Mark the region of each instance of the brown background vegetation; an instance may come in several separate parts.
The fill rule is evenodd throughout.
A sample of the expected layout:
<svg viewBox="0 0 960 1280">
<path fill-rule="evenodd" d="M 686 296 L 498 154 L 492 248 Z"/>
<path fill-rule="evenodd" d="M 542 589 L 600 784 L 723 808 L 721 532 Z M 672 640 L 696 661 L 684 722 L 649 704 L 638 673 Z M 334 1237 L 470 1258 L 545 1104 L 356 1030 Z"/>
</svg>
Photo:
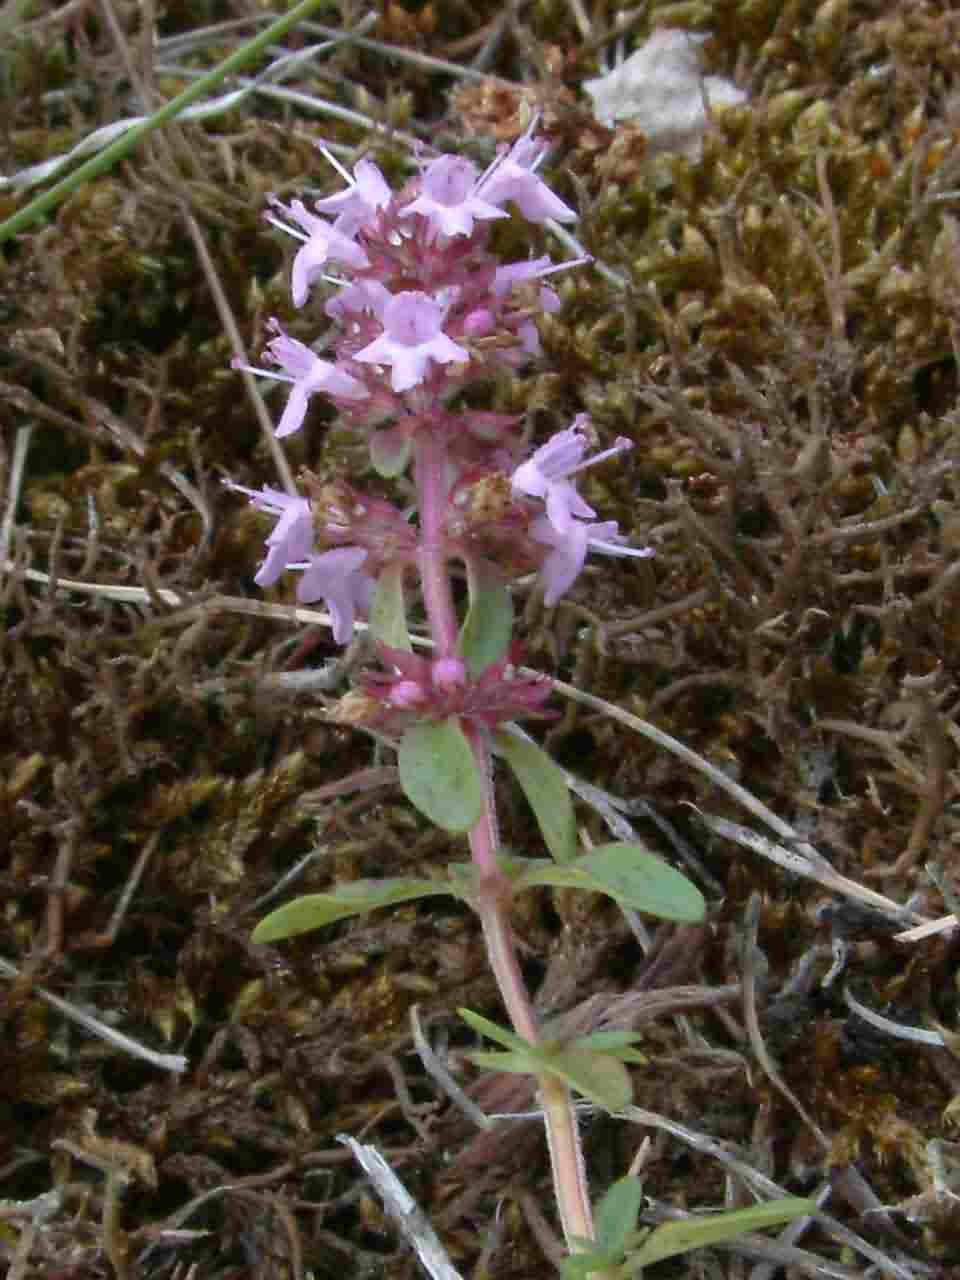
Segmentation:
<svg viewBox="0 0 960 1280">
<path fill-rule="evenodd" d="M 341 1131 L 377 1144 L 420 1202 L 463 1274 L 545 1278 L 552 1220 L 542 1136 L 535 1122 L 507 1121 L 478 1136 L 411 1054 L 410 1007 L 472 1082 L 458 1005 L 500 1017 L 474 919 L 456 906 L 407 906 L 274 947 L 249 943 L 262 898 L 308 854 L 287 894 L 364 876 L 424 874 L 463 854 L 405 806 L 387 768 L 336 791 L 342 778 L 381 765 L 368 739 L 325 722 L 324 699 L 344 687 L 328 635 L 258 611 L 252 578 L 266 529 L 220 482 L 275 483 L 272 459 L 231 358 L 226 311 L 254 353 L 272 314 L 312 341 L 320 312 L 291 313 L 285 278 L 291 248 L 261 220 L 265 195 L 337 189 L 315 140 L 364 146 L 393 177 L 408 171 L 400 132 L 483 159 L 538 106 L 555 145 L 548 167 L 560 191 L 583 211 L 577 235 L 604 266 L 563 279 L 564 311 L 544 322 L 542 367 L 493 391 L 492 407 L 526 411 L 538 439 L 588 410 L 602 439 L 629 435 L 635 450 L 585 486 L 589 502 L 658 553 L 651 562 L 598 562 L 551 615 L 520 590 L 529 663 L 665 730 L 747 789 L 853 882 L 932 919 L 950 911 L 958 835 L 958 269 L 960 265 L 960 18 L 948 2 L 739 0 L 649 5 L 634 39 L 663 24 L 711 33 L 704 61 L 748 91 L 749 103 L 716 116 L 699 159 L 647 154 L 639 130 L 598 126 L 580 89 L 617 14 L 599 0 L 586 34 L 563 0 L 387 6 L 367 36 L 315 57 L 282 85 L 299 100 L 257 95 L 207 122 L 180 125 L 68 199 L 48 220 L 0 247 L 0 443 L 13 522 L 0 590 L 0 956 L 19 970 L 0 990 L 0 1257 L 22 1277 L 413 1276 L 417 1265 L 343 1148 Z M 851 1015 L 843 991 L 896 1024 L 952 1037 L 957 1026 L 956 945 L 948 932 L 906 945 L 893 936 L 911 920 L 797 876 L 718 832 L 718 818 L 775 838 L 702 773 L 599 711 L 571 701 L 545 737 L 560 760 L 585 780 L 635 804 L 630 821 L 654 850 L 686 865 L 711 902 L 704 928 L 650 927 L 644 945 L 612 905 L 558 891 L 524 898 L 517 917 L 540 1006 L 575 1026 L 637 1026 L 649 1064 L 635 1069 L 637 1104 L 714 1141 L 795 1194 L 835 1184 L 827 1210 L 913 1277 L 959 1267 L 952 1105 L 960 1072 L 951 1048 L 907 1041 Z M 156 12 L 119 0 L 113 10 L 126 54 L 100 5 L 35 3 L 0 45 L 0 173 L 11 176 L 175 91 L 228 53 L 266 11 L 253 0 L 169 4 Z M 655 1210 L 747 1202 L 716 1152 L 638 1124 L 596 1116 L 585 1121 L 589 1169 L 598 1194 L 653 1134 L 643 1176 Z M 316 404 L 288 456 L 324 475 L 363 478 L 366 452 Z M 190 1065 L 180 1079 L 141 1062 L 66 1021 L 40 988 Z M 790 1274 L 893 1274 L 817 1227 Z M 742 1276 L 741 1261 L 722 1253 L 662 1266 L 662 1275 Z M 514 1079 L 473 1086 L 487 1111 L 522 1111 L 531 1102 Z M 522 803 L 504 786 L 507 840 L 525 852 L 537 837 Z M 61 1198 L 32 1236 L 26 1202 L 54 1188 Z M 379 134 L 321 113 L 324 100 L 390 127 Z M 364 16 L 346 0 L 320 18 L 345 29 Z M 306 667 L 329 677 L 306 692 L 279 678 Z M 450 71 L 389 56 L 390 47 L 455 63 Z M 324 38 L 308 26 L 287 37 L 290 50 Z M 584 831 L 605 839 L 601 817 L 582 805 Z M 500 233 L 507 256 L 529 251 L 515 230 Z M 0 187 L 0 217 L 27 197 Z"/>
</svg>

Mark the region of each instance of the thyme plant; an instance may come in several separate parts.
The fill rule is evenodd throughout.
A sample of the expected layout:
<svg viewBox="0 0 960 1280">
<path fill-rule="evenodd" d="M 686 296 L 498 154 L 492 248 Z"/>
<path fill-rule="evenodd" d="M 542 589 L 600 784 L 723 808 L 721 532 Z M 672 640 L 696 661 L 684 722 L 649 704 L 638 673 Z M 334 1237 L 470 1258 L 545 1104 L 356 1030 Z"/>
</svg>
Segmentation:
<svg viewBox="0 0 960 1280">
<path fill-rule="evenodd" d="M 302 427 L 311 396 L 326 396 L 344 423 L 367 436 L 374 471 L 392 479 L 411 472 L 417 498 L 413 514 L 344 481 L 324 482 L 305 472 L 296 493 L 231 486 L 276 520 L 255 582 L 265 588 L 292 571 L 301 603 L 324 601 L 339 645 L 350 641 L 356 618 L 368 619 L 380 667 L 361 673 L 332 714 L 343 723 L 377 730 L 396 745 L 402 789 L 419 813 L 454 836 L 466 836 L 471 859 L 450 865 L 446 880 L 399 878 L 354 883 L 285 904 L 258 924 L 255 941 L 274 941 L 393 903 L 444 893 L 462 899 L 480 918 L 489 961 L 511 1023 L 507 1029 L 465 1010 L 467 1023 L 499 1047 L 471 1055 L 480 1066 L 534 1075 L 546 1128 L 557 1207 L 568 1250 L 567 1273 L 631 1274 L 644 1264 L 767 1222 L 784 1221 L 809 1205 L 793 1199 L 698 1223 L 671 1223 L 639 1232 L 640 1182 L 627 1176 L 609 1190 L 593 1215 L 572 1096 L 614 1112 L 632 1101 L 628 1063 L 639 1060 L 632 1032 L 601 1032 L 560 1044 L 539 1021 L 522 974 L 510 917 L 513 898 L 533 886 L 564 886 L 607 895 L 625 907 L 674 921 L 695 922 L 705 915 L 704 898 L 690 880 L 637 844 L 616 843 L 578 854 L 573 807 L 562 770 L 515 722 L 547 717 L 552 681 L 519 668 L 510 588 L 515 579 L 535 572 L 548 607 L 574 583 L 588 555 L 647 557 L 651 549 L 632 547 L 614 522 L 601 520 L 576 489 L 579 473 L 631 447 L 625 438 L 593 456 L 590 423 L 583 415 L 530 453 L 525 449 L 522 419 L 474 407 L 485 384 L 525 366 L 541 353 L 536 318 L 561 306 L 549 280 L 587 259 L 553 263 L 547 255 L 502 263 L 490 247 L 491 228 L 516 212 L 529 223 L 572 222 L 576 215 L 539 177 L 548 144 L 535 136 L 535 123 L 483 172 L 463 156 L 440 155 L 395 193 L 373 161 L 361 159 L 350 174 L 325 150 L 344 182 L 343 191 L 312 203 L 272 200 L 268 219 L 299 242 L 290 280 L 295 307 L 318 303 L 337 334 L 326 359 L 272 321 L 264 367 L 249 370 L 291 384 L 276 434 L 284 438 Z M 493 781 L 496 759 L 512 773 L 536 815 L 544 850 L 508 851 L 501 845 Z M 414 653 L 409 621 L 413 607 L 422 612 L 430 656 Z"/>
</svg>

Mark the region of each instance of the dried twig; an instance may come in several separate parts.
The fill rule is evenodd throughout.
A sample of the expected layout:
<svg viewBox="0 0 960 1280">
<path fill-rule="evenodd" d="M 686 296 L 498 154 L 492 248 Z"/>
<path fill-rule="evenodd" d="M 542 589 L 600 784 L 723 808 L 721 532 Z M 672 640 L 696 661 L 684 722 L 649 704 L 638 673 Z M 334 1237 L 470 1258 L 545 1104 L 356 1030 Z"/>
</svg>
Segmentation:
<svg viewBox="0 0 960 1280">
<path fill-rule="evenodd" d="M 185 1056 L 158 1053 L 110 1026 L 94 1016 L 35 983 L 31 988 L 38 996 L 69 1019 L 122 1052 L 129 1054 L 163 1070 L 179 1074 L 188 1070 L 188 1061 Z M 0 958 L 0 974 L 9 978 L 20 978 L 21 970 L 7 960 Z"/>
</svg>

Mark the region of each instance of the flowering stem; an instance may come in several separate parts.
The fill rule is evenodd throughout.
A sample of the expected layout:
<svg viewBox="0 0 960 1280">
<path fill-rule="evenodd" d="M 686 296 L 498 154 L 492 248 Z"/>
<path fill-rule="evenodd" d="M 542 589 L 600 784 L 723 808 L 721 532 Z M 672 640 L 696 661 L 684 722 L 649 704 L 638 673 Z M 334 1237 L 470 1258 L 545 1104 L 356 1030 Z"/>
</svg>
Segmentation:
<svg viewBox="0 0 960 1280">
<path fill-rule="evenodd" d="M 551 690 L 549 682 L 517 676 L 508 638 L 510 609 L 502 594 L 499 561 L 507 560 L 506 576 L 538 567 L 548 607 L 573 584 L 589 551 L 644 557 L 649 552 L 628 547 L 613 521 L 598 521 L 575 487 L 589 440 L 583 415 L 516 466 L 510 438 L 519 419 L 470 409 L 459 413 L 461 431 L 445 408 L 466 387 L 522 365 L 539 350 L 534 317 L 558 309 L 561 299 L 539 279 L 560 269 L 547 258 L 499 263 L 487 246 L 488 222 L 509 216 L 503 206 L 512 202 L 530 222 L 573 221 L 577 215 L 536 175 L 549 144 L 534 137 L 534 123 L 482 173 L 465 157 L 441 156 L 420 166 L 420 175 L 396 194 L 371 160 L 359 160 L 350 173 L 336 165 L 347 189 L 314 203 L 271 201 L 269 220 L 299 243 L 290 275 L 294 304 L 301 307 L 319 277 L 343 286 L 325 309 L 343 328 L 334 365 L 273 324 L 268 354 L 292 388 L 276 434 L 284 437 L 302 426 L 311 395 L 327 394 L 346 421 L 361 429 L 401 411 L 400 431 L 412 431 L 418 518 L 417 531 L 393 504 L 313 484 L 310 499 L 269 489 L 249 494 L 254 504 L 279 518 L 256 581 L 267 586 L 286 568 L 302 571 L 298 598 L 327 600 L 338 642 L 349 640 L 355 615 L 382 603 L 380 632 L 389 633 L 404 602 L 396 588 L 416 546 L 421 592 L 435 653 L 430 662 L 382 642 L 381 655 L 394 672 L 367 674 L 361 697 L 344 698 L 344 720 L 394 723 L 401 727 L 400 756 L 408 794 L 420 810 L 454 832 L 480 813 L 468 836 L 476 879 L 474 892 L 491 966 L 515 1033 L 538 1052 L 527 1058 L 543 1110 L 560 1221 L 571 1253 L 595 1238 L 571 1089 L 559 1076 L 522 974 L 510 921 L 513 882 L 500 848 L 492 769 L 491 726 L 536 713 Z M 452 559 L 468 562 L 471 600 L 461 652 L 459 620 L 449 571 Z M 394 434 L 370 439 L 373 462 L 401 463 Z M 476 785 L 457 725 L 468 742 L 480 781 L 478 806 Z M 330 261 L 349 269 L 345 282 L 328 275 Z M 334 511 L 334 523 L 318 522 L 317 509 Z M 427 731 L 406 737 L 411 719 Z M 437 789 L 451 787 L 450 808 Z M 277 377 L 275 367 L 252 371 Z M 628 444 L 619 440 L 607 458 Z"/>
<path fill-rule="evenodd" d="M 447 491 L 445 447 L 428 430 L 418 434 L 415 451 L 416 475 L 420 529 L 420 546 L 419 557 L 422 592 L 437 659 L 454 655 L 457 641 L 457 623 L 446 566 L 447 558 L 443 532 L 443 519 Z"/>
<path fill-rule="evenodd" d="M 542 1036 L 518 960 L 515 940 L 509 919 L 510 888 L 497 864 L 498 839 L 489 738 L 486 732 L 465 722 L 462 726 L 471 743 L 483 783 L 483 813 L 469 835 L 472 860 L 483 874 L 477 904 L 491 967 L 514 1030 L 532 1045 L 542 1043 Z M 594 1231 L 576 1115 L 568 1086 L 558 1076 L 543 1074 L 537 1076 L 540 1102 L 543 1109 L 556 1200 L 567 1246 L 572 1252 L 576 1249 L 575 1238 L 594 1239 Z"/>
<path fill-rule="evenodd" d="M 473 751 L 482 783 L 483 806 L 481 816 L 469 834 L 472 860 L 482 874 L 477 903 L 491 968 L 515 1031 L 534 1046 L 542 1041 L 533 1005 L 519 966 L 515 941 L 509 919 L 510 885 L 498 866 L 499 836 L 492 779 L 492 759 L 488 732 L 466 718 L 460 723 Z M 458 629 L 449 580 L 443 530 L 443 517 L 447 496 L 445 444 L 425 430 L 417 436 L 415 455 L 420 535 L 419 561 L 422 593 L 437 658 L 455 653 Z M 594 1239 L 592 1217 L 577 1124 L 569 1087 L 555 1075 L 538 1075 L 539 1097 L 543 1109 L 556 1198 L 567 1247 L 574 1250 L 574 1238 Z"/>
</svg>

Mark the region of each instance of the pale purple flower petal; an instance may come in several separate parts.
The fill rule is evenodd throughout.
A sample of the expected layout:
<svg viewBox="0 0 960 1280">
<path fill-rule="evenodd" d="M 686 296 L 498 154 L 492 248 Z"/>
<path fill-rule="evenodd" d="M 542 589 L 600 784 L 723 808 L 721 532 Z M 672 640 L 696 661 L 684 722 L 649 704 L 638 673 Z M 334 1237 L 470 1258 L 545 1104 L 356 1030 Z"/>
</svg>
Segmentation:
<svg viewBox="0 0 960 1280">
<path fill-rule="evenodd" d="M 530 534 L 535 541 L 553 548 L 541 565 L 540 578 L 544 588 L 544 603 L 548 608 L 553 606 L 575 581 L 582 569 L 587 551 L 588 525 L 580 521 L 572 521 L 565 534 L 560 534 L 547 516 L 539 516 L 530 524 Z"/>
<path fill-rule="evenodd" d="M 383 312 L 392 295 L 380 281 L 372 280 L 358 280 L 344 287 L 324 304 L 324 312 L 331 319 L 344 326 L 348 324 L 350 317 L 368 311 L 382 319 Z"/>
<path fill-rule="evenodd" d="M 394 392 L 402 392 L 424 381 L 431 360 L 444 364 L 454 362 L 469 362 L 470 354 L 441 331 L 446 309 L 441 303 L 420 291 L 404 291 L 391 298 L 384 308 L 382 318 L 384 333 L 353 357 L 357 362 L 389 365 L 391 369 L 391 386 Z"/>
<path fill-rule="evenodd" d="M 278 518 L 277 524 L 266 540 L 268 552 L 254 579 L 258 586 L 267 587 L 275 582 L 290 563 L 304 560 L 311 555 L 313 548 L 314 527 L 311 506 L 307 499 L 268 487 L 258 491 L 230 483 L 229 488 L 247 495 L 254 507 Z"/>
<path fill-rule="evenodd" d="M 335 215 L 335 229 L 347 236 L 353 236 L 359 229 L 372 223 L 379 211 L 388 205 L 392 197 L 392 190 L 380 170 L 372 161 L 364 159 L 355 164 L 353 179 L 324 147 L 320 149 L 348 183 L 346 190 L 316 201 L 314 206 L 321 212 Z"/>
<path fill-rule="evenodd" d="M 590 418 L 585 414 L 579 414 L 571 427 L 557 433 L 514 471 L 511 482 L 514 493 L 544 499 L 548 519 L 560 535 L 566 534 L 574 517 L 589 518 L 596 514 L 580 496 L 569 478 L 582 470 L 632 447 L 632 443 L 624 438 L 618 438 L 613 446 L 584 462 L 583 457 L 589 442 L 585 430 Z"/>
<path fill-rule="evenodd" d="M 316 279 L 324 274 L 323 268 L 328 261 L 339 260 L 356 269 L 362 269 L 367 266 L 369 261 L 364 251 L 351 240 L 330 226 L 312 235 L 295 257 L 291 273 L 291 291 L 294 305 L 299 308 L 305 304 L 311 286 Z"/>
<path fill-rule="evenodd" d="M 560 533 L 547 516 L 539 516 L 531 523 L 529 532 L 534 541 L 552 548 L 541 566 L 540 576 L 544 589 L 544 604 L 551 608 L 574 582 L 581 571 L 588 551 L 620 557 L 647 558 L 654 554 L 653 548 L 632 548 L 625 545 L 625 538 L 618 533 L 616 521 L 603 522 L 572 520 L 565 533 Z"/>
<path fill-rule="evenodd" d="M 475 220 L 486 220 L 510 216 L 502 210 L 478 197 L 475 190 L 478 176 L 477 168 L 468 160 L 459 156 L 445 155 L 433 161 L 424 170 L 420 193 L 416 199 L 399 211 L 404 215 L 419 214 L 428 220 L 434 233 L 450 237 L 471 235 Z"/>
<path fill-rule="evenodd" d="M 540 258 L 506 264 L 496 268 L 494 280 L 494 294 L 500 300 L 505 299 L 514 284 L 528 283 L 554 273 L 591 262 L 592 258 L 588 255 L 555 264 L 546 255 Z M 555 313 L 561 306 L 560 299 L 553 289 L 544 285 L 540 291 L 540 304 L 547 313 Z"/>
<path fill-rule="evenodd" d="M 513 492 L 542 499 L 546 502 L 547 517 L 560 536 L 567 533 L 574 517 L 590 518 L 596 513 L 578 494 L 574 485 L 567 478 L 581 463 L 588 441 L 581 424 L 589 420 L 581 414 L 571 427 L 557 433 L 534 453 L 531 458 L 517 467 L 511 480 Z"/>
<path fill-rule="evenodd" d="M 369 260 L 361 246 L 324 219 L 308 211 L 300 200 L 294 200 L 287 207 L 274 198 L 270 203 L 297 226 L 290 226 L 274 214 L 267 214 L 267 220 L 280 229 L 305 242 L 294 258 L 291 283 L 294 306 L 301 307 L 306 301 L 310 286 L 317 277 L 322 275 L 324 265 L 329 261 L 340 261 L 355 269 L 362 269 L 369 266 Z"/>
<path fill-rule="evenodd" d="M 532 136 L 533 125 L 506 151 L 497 158 L 478 182 L 475 195 L 490 204 L 500 205 L 512 200 L 529 221 L 539 223 L 551 218 L 561 222 L 576 221 L 577 214 L 551 191 L 535 172 L 550 147 L 548 143 L 535 141 Z"/>
<path fill-rule="evenodd" d="M 334 640 L 339 644 L 347 644 L 351 638 L 357 614 L 367 615 L 375 587 L 375 580 L 361 569 L 369 554 L 363 547 L 343 547 L 310 556 L 297 590 L 297 598 L 302 603 L 324 602 L 331 619 Z"/>
<path fill-rule="evenodd" d="M 292 434 L 301 427 L 305 418 L 310 396 L 318 391 L 336 399 L 357 400 L 367 398 L 369 393 L 364 384 L 334 364 L 319 357 L 305 344 L 289 336 L 274 319 L 269 326 L 277 335 L 267 343 L 267 359 L 283 371 L 247 365 L 237 360 L 232 361 L 233 367 L 242 369 L 259 376 L 265 376 L 292 383 L 292 390 L 275 433 L 278 439 Z"/>
</svg>

